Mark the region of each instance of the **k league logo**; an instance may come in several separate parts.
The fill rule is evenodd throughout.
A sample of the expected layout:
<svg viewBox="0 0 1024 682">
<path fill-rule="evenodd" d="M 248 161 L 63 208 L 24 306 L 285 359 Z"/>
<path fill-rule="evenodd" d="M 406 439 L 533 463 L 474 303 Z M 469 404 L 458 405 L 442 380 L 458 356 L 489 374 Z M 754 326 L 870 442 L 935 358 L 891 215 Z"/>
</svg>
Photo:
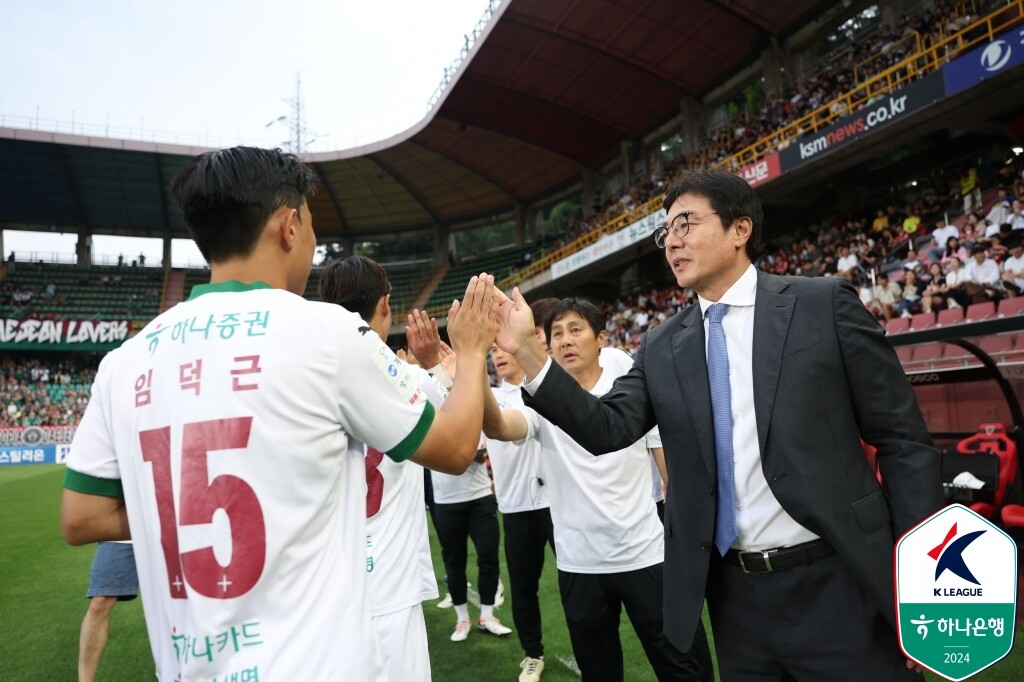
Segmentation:
<svg viewBox="0 0 1024 682">
<path fill-rule="evenodd" d="M 1013 641 L 1017 591 L 1017 555 L 1014 541 L 987 519 L 962 505 L 954 504 L 934 514 L 903 536 L 895 546 L 897 617 L 900 644 L 908 658 L 951 680 L 962 680 L 994 664 L 1009 653 Z"/>
<path fill-rule="evenodd" d="M 957 533 L 957 523 L 954 522 L 941 543 L 928 552 L 928 556 L 936 560 L 935 578 L 936 583 L 944 572 L 948 571 L 966 581 L 980 586 L 976 595 L 964 595 L 968 596 L 981 596 L 980 583 L 968 567 L 963 556 L 964 551 L 976 540 L 987 531 L 979 530 L 967 533 L 951 542 Z M 940 596 L 937 588 L 935 596 Z M 952 594 L 948 596 L 961 596 Z"/>
<path fill-rule="evenodd" d="M 983 50 L 980 56 L 980 63 L 983 68 L 990 72 L 995 72 L 1003 68 L 1009 61 L 1012 55 L 1012 50 L 1009 43 L 1003 40 L 995 40 Z"/>
</svg>

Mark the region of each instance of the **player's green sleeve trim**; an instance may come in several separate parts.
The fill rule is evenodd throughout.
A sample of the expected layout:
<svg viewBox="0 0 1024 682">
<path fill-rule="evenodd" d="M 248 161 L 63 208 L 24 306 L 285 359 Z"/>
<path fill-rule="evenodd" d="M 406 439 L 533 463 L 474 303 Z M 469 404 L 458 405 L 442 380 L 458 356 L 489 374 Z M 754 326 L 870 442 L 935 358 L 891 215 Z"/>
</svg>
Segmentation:
<svg viewBox="0 0 1024 682">
<path fill-rule="evenodd" d="M 416 425 L 408 435 L 397 445 L 386 453 L 393 461 L 400 462 L 410 458 L 423 441 L 435 417 L 435 411 L 432 403 L 426 402 L 425 407 Z"/>
<path fill-rule="evenodd" d="M 124 494 L 121 480 L 100 478 L 79 472 L 69 468 L 65 470 L 64 487 L 70 490 L 87 494 L 115 498 L 124 498 Z"/>
</svg>

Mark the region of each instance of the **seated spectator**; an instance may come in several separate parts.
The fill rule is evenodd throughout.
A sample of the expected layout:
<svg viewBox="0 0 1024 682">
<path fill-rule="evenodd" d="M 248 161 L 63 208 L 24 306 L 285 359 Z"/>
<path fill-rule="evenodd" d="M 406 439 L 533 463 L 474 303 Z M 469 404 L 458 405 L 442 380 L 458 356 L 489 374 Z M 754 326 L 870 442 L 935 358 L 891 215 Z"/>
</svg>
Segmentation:
<svg viewBox="0 0 1024 682">
<path fill-rule="evenodd" d="M 842 242 L 838 247 L 840 257 L 836 264 L 837 276 L 847 279 L 852 281 L 860 266 L 860 260 L 857 254 L 851 253 L 848 245 Z"/>
<path fill-rule="evenodd" d="M 1011 214 L 1006 222 L 1010 223 L 1013 230 L 1020 230 L 1024 229 L 1024 213 L 1022 213 L 1024 205 L 1020 199 L 1015 199 L 1012 203 Z"/>
<path fill-rule="evenodd" d="M 946 276 L 947 298 L 947 307 L 951 308 L 960 307 L 966 307 L 969 303 L 969 297 L 966 292 L 965 285 L 967 281 L 964 269 L 962 267 L 962 262 L 959 257 L 953 256 L 945 266 L 947 269 Z"/>
<path fill-rule="evenodd" d="M 941 263 L 934 262 L 929 265 L 929 278 L 925 289 L 922 295 L 922 304 L 923 312 L 936 312 L 947 307 L 946 299 L 949 290 L 946 281 L 946 273 L 944 272 Z"/>
<path fill-rule="evenodd" d="M 971 257 L 964 269 L 965 289 L 970 302 L 975 303 L 998 300 L 1003 297 L 1002 280 L 999 268 L 995 261 L 986 256 L 986 249 L 980 245 L 976 245 L 972 250 Z"/>
<path fill-rule="evenodd" d="M 905 271 L 901 294 L 898 304 L 898 310 L 901 316 L 908 318 L 915 314 L 922 312 L 923 306 L 923 302 L 922 298 L 925 287 L 924 283 L 918 280 L 917 270 L 913 269 Z"/>
<path fill-rule="evenodd" d="M 957 236 L 950 236 L 946 241 L 944 250 L 939 259 L 943 268 L 948 268 L 950 259 L 957 258 L 961 263 L 967 260 L 969 255 L 967 249 L 961 245 Z"/>
<path fill-rule="evenodd" d="M 1002 264 L 1002 281 L 1004 289 L 1009 295 L 1016 296 L 1024 294 L 1024 245 L 1018 240 L 1010 250 L 1010 255 Z"/>
<path fill-rule="evenodd" d="M 876 317 L 887 321 L 893 317 L 902 293 L 902 289 L 899 284 L 890 281 L 889 276 L 885 273 L 879 273 L 876 278 L 876 282 L 872 290 L 873 299 L 867 307 Z"/>
<path fill-rule="evenodd" d="M 1012 213 L 1012 205 L 1007 193 L 1007 189 L 1000 186 L 997 190 L 997 197 L 996 201 L 988 213 L 985 217 L 990 223 L 998 225 L 1009 222 L 1009 219 Z"/>
<path fill-rule="evenodd" d="M 943 256 L 944 251 L 948 246 L 948 241 L 951 237 L 959 240 L 960 232 L 958 228 L 954 225 L 949 224 L 935 229 L 932 233 L 932 244 L 928 252 L 930 260 L 935 261 L 940 260 Z"/>
<path fill-rule="evenodd" d="M 902 269 L 910 271 L 919 271 L 923 269 L 923 264 L 919 261 L 917 252 L 912 248 L 907 251 L 907 258 L 902 265 Z"/>
<path fill-rule="evenodd" d="M 881 232 L 887 228 L 889 224 L 888 218 L 886 216 L 884 209 L 879 208 L 877 211 L 876 216 L 872 223 L 871 230 L 872 233 L 876 234 Z"/>
</svg>

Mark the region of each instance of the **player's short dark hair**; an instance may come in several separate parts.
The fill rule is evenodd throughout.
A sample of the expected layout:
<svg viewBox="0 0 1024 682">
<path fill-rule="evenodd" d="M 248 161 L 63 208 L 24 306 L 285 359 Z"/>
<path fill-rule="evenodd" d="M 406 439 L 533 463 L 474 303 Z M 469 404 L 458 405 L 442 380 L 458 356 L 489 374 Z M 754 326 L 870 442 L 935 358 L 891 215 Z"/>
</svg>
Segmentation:
<svg viewBox="0 0 1024 682">
<path fill-rule="evenodd" d="M 535 326 L 544 327 L 547 320 L 550 314 L 551 309 L 559 302 L 559 299 L 552 297 L 545 297 L 537 300 L 529 304 L 535 321 Z"/>
<path fill-rule="evenodd" d="M 552 324 L 571 312 L 576 312 L 587 322 L 594 332 L 595 337 L 605 330 L 606 316 L 598 306 L 583 298 L 570 297 L 559 300 L 552 306 L 544 323 L 545 334 L 550 343 Z"/>
<path fill-rule="evenodd" d="M 753 263 L 761 253 L 763 234 L 763 209 L 760 201 L 753 189 L 743 177 L 719 169 L 709 168 L 697 171 L 690 170 L 684 171 L 681 177 L 668 188 L 663 203 L 664 210 L 668 211 L 678 198 L 685 194 L 694 194 L 706 198 L 714 211 L 718 213 L 723 225 L 727 228 L 737 219 L 744 216 L 749 217 L 752 223 L 751 235 L 746 244 L 746 254 Z"/>
<path fill-rule="evenodd" d="M 357 255 L 331 262 L 321 274 L 318 283 L 318 293 L 322 301 L 340 305 L 359 315 L 368 322 L 373 316 L 377 304 L 381 297 L 391 293 L 392 287 L 386 272 L 380 264 L 369 258 Z"/>
<path fill-rule="evenodd" d="M 181 210 L 197 247 L 208 262 L 213 263 L 247 255 L 252 252 L 269 217 L 282 206 L 299 209 L 314 190 L 316 175 L 293 155 L 281 151 L 248 147 L 235 147 L 204 153 L 190 160 L 174 179 L 171 186 L 172 198 Z"/>
</svg>

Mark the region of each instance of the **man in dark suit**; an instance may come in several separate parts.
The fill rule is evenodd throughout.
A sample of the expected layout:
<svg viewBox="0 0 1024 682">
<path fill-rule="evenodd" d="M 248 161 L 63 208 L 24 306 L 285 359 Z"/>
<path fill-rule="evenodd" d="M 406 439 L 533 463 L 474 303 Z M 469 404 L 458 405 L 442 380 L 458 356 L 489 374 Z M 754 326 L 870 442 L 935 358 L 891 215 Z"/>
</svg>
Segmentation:
<svg viewBox="0 0 1024 682">
<path fill-rule="evenodd" d="M 525 386 L 530 405 L 596 455 L 621 448 L 659 425 L 670 475 L 666 508 L 665 632 L 677 648 L 689 649 L 707 597 L 722 680 L 896 680 L 916 677 L 896 644 L 893 580 L 893 540 L 942 505 L 939 462 L 909 384 L 893 350 L 849 283 L 839 278 L 784 278 L 758 272 L 752 264 L 760 248 L 763 214 L 758 197 L 742 178 L 718 170 L 688 173 L 665 195 L 666 223 L 654 235 L 681 287 L 695 289 L 700 300 L 646 335 L 632 370 L 599 399 L 584 392 L 534 342 L 532 318 L 518 290 L 503 304 L 506 318 L 496 343 L 515 356 L 529 379 Z M 862 450 L 861 439 L 877 448 L 883 483 L 879 483 Z"/>
</svg>

